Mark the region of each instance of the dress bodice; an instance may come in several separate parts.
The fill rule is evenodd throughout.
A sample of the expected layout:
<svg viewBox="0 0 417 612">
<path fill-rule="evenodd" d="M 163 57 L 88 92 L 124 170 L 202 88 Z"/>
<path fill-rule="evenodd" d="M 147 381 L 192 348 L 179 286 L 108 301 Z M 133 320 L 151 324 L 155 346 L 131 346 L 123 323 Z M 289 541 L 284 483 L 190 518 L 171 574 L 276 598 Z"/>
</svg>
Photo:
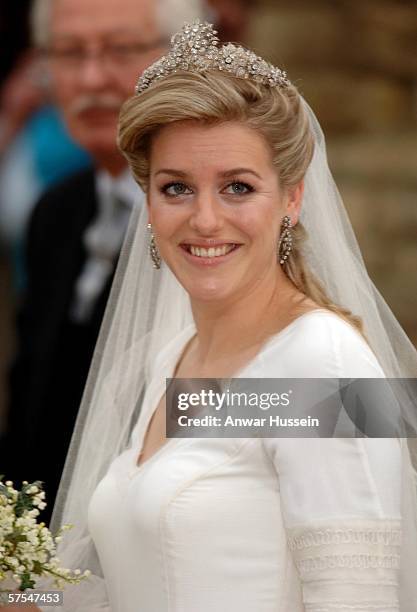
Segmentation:
<svg viewBox="0 0 417 612">
<path fill-rule="evenodd" d="M 111 612 L 203 612 L 230 610 L 234 612 L 324 612 L 370 610 L 385 612 L 398 610 L 396 581 L 398 577 L 400 525 L 400 444 L 394 439 L 204 439 L 172 438 L 139 467 L 135 464 L 151 417 L 165 389 L 165 378 L 173 374 L 179 354 L 195 330 L 189 327 L 165 349 L 144 399 L 142 412 L 132 435 L 131 446 L 115 460 L 96 489 L 89 506 L 89 528 L 96 546 L 106 583 Z M 368 346 L 355 330 L 337 316 L 322 310 L 305 314 L 267 342 L 256 358 L 238 374 L 247 377 L 379 377 L 384 374 Z"/>
</svg>

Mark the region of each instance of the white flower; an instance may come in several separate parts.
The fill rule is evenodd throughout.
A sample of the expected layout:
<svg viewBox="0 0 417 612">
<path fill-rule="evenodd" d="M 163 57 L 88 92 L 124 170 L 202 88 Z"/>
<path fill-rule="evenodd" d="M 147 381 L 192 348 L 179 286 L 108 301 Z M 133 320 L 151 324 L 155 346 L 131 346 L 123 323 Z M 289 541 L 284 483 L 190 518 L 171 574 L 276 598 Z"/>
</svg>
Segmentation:
<svg viewBox="0 0 417 612">
<path fill-rule="evenodd" d="M 28 574 L 29 579 L 34 580 L 35 584 L 41 575 L 52 579 L 57 588 L 63 587 L 65 583 L 76 584 L 80 582 L 89 575 L 78 570 L 73 572 L 71 570 L 59 567 L 60 560 L 56 556 L 56 544 L 62 540 L 61 533 L 72 528 L 72 525 L 64 525 L 58 531 L 56 539 L 43 522 L 38 524 L 37 517 L 46 506 L 45 493 L 35 485 L 29 486 L 26 490 L 32 497 L 31 502 L 34 507 L 30 510 L 23 510 L 20 516 L 16 516 L 16 503 L 20 493 L 14 489 L 12 481 L 6 481 L 7 494 L 0 495 L 0 582 L 9 573 L 13 575 L 15 580 L 20 584 L 24 573 Z M 28 485 L 26 480 L 24 486 Z M 36 573 L 32 572 L 36 568 Z"/>
</svg>

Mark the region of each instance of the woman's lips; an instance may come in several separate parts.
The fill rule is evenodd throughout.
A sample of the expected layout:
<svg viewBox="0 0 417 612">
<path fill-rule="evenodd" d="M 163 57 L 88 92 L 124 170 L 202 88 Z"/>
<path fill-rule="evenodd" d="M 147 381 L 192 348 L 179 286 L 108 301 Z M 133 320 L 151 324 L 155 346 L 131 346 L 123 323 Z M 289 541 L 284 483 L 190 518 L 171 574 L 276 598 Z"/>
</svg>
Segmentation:
<svg viewBox="0 0 417 612">
<path fill-rule="evenodd" d="M 225 261 L 231 257 L 236 250 L 238 250 L 241 244 L 231 243 L 209 243 L 204 246 L 200 244 L 192 244 L 182 243 L 180 246 L 186 258 L 194 263 L 202 265 L 215 265 Z"/>
</svg>

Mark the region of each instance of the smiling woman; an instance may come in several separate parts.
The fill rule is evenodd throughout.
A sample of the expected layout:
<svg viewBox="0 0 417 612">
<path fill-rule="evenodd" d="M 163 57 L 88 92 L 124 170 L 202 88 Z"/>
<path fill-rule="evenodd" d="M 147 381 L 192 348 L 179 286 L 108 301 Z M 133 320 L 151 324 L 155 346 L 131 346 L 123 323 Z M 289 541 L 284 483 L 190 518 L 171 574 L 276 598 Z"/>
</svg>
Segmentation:
<svg viewBox="0 0 417 612">
<path fill-rule="evenodd" d="M 306 265 L 302 250 L 306 237 L 303 225 L 299 220 L 304 187 L 304 177 L 313 154 L 314 142 L 307 115 L 297 90 L 288 83 L 285 88 L 266 88 L 251 80 L 237 80 L 232 84 L 228 75 L 217 73 L 184 72 L 180 70 L 153 85 L 151 89 L 142 93 L 140 108 L 135 97 L 126 103 L 121 118 L 119 142 L 140 184 L 148 194 L 149 218 L 153 226 L 154 236 L 163 257 L 192 299 L 193 293 L 184 283 L 192 268 L 182 265 L 186 261 L 200 266 L 216 266 L 217 281 L 208 274 L 197 280 L 219 300 L 218 283 L 230 284 L 229 293 L 232 300 L 235 282 L 239 283 L 240 293 L 234 297 L 244 306 L 246 296 L 270 296 L 271 289 L 278 281 L 281 295 L 287 290 L 287 298 L 295 300 L 298 310 L 284 309 L 283 325 L 309 308 L 323 307 L 338 314 L 362 332 L 362 321 L 341 301 L 336 303 L 313 273 L 313 266 Z M 183 242 L 191 248 L 210 248 L 210 240 L 217 240 L 216 245 L 233 245 L 223 258 L 201 257 L 202 251 L 183 256 L 176 266 L 170 257 L 175 255 L 164 234 L 174 229 L 175 222 L 182 224 Z M 276 257 L 280 234 L 282 239 L 291 239 L 291 257 L 281 248 L 285 266 L 276 266 Z M 227 277 L 228 269 L 217 272 L 219 264 L 233 259 L 233 276 Z M 180 204 L 167 215 L 164 210 L 173 203 Z M 286 216 L 292 227 L 291 232 L 284 232 Z M 190 239 L 193 232 L 198 235 L 198 241 Z"/>
<path fill-rule="evenodd" d="M 122 108 L 118 141 L 138 181 L 147 193 L 147 209 L 134 217 L 122 257 L 63 480 L 54 519 L 77 525 L 58 554 L 66 565 L 94 569 L 93 594 L 74 592 L 67 600 L 67 610 L 211 612 L 228 609 L 238 612 L 327 612 L 363 610 L 414 612 L 416 597 L 417 552 L 415 475 L 406 439 L 349 437 L 326 439 L 290 437 L 166 439 L 165 379 L 270 378 L 378 378 L 416 374 L 417 355 L 367 276 L 352 231 L 328 168 L 323 136 L 312 111 L 283 72 L 234 44 L 221 47 L 210 24 L 189 23 L 173 38 L 171 52 L 143 73 L 134 96 Z M 409 431 L 417 432 L 416 416 L 404 384 L 401 409 Z"/>
<path fill-rule="evenodd" d="M 172 123 L 158 132 L 151 145 L 150 158 L 151 173 L 148 188 L 149 219 L 152 225 L 160 254 L 190 296 L 192 303 L 206 299 L 225 300 L 225 304 L 257 295 L 259 299 L 268 294 L 267 287 L 273 287 L 278 273 L 281 286 L 288 280 L 285 274 L 276 264 L 276 247 L 282 218 L 289 213 L 296 224 L 302 191 L 302 184 L 288 192 L 282 192 L 272 160 L 271 150 L 264 138 L 253 129 L 237 122 L 208 125 L 186 121 Z M 175 156 L 175 168 L 167 169 L 169 163 Z"/>
</svg>

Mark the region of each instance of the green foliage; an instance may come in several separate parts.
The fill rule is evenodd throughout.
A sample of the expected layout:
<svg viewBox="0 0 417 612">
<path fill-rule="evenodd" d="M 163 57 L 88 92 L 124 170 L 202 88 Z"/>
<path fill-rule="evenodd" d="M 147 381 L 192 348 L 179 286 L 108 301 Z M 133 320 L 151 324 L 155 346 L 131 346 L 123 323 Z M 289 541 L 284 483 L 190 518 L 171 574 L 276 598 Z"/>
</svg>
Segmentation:
<svg viewBox="0 0 417 612">
<path fill-rule="evenodd" d="M 29 511 L 35 508 L 33 501 L 33 493 L 28 493 L 31 487 L 36 486 L 40 492 L 43 487 L 42 481 L 35 481 L 35 482 L 24 485 L 18 495 L 15 508 L 15 513 L 18 518 L 22 516 L 25 511 Z"/>
</svg>

